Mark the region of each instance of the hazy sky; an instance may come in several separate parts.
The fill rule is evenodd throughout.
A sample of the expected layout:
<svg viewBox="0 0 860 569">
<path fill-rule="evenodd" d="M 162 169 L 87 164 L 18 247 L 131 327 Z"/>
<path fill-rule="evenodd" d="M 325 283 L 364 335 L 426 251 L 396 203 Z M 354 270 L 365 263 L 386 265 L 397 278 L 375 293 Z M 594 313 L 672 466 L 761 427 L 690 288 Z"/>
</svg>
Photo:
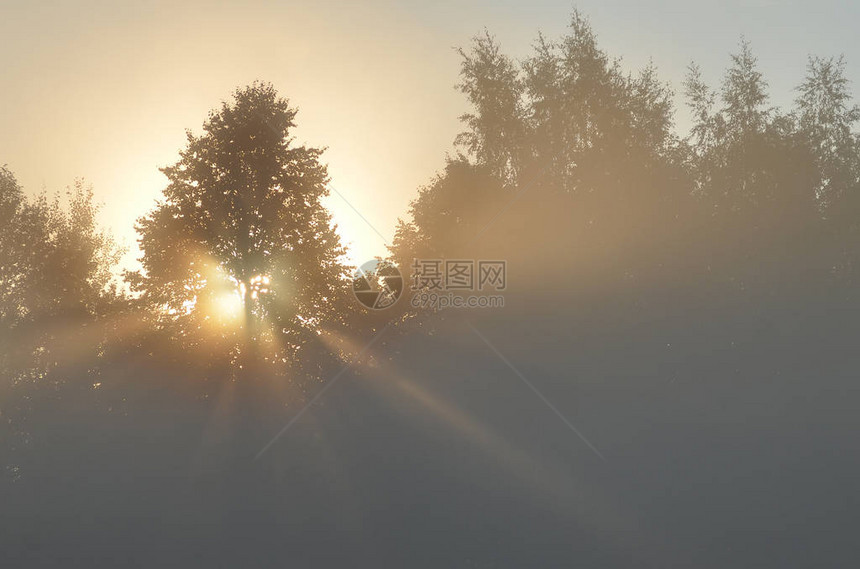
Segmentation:
<svg viewBox="0 0 860 569">
<path fill-rule="evenodd" d="M 134 247 L 133 221 L 152 206 L 166 180 L 156 168 L 175 162 L 187 128 L 198 133 L 207 113 L 236 88 L 258 79 L 269 81 L 299 109 L 297 141 L 326 147 L 333 187 L 388 239 L 418 188 L 440 169 L 460 127 L 457 118 L 467 107 L 456 89 L 459 59 L 454 50 L 487 27 L 513 56 L 525 57 L 539 29 L 552 38 L 562 33 L 574 5 L 589 16 L 604 48 L 632 69 L 652 60 L 676 90 L 688 63 L 696 59 L 711 82 L 717 82 L 742 33 L 750 40 L 770 86 L 774 104 L 786 104 L 793 99 L 792 89 L 802 78 L 808 54 L 846 55 L 850 79 L 860 81 L 860 41 L 856 40 L 860 3 L 824 1 L 802 3 L 757 0 L 698 3 L 690 1 L 504 1 L 356 2 L 204 2 L 112 1 L 52 2 L 0 0 L 0 164 L 6 163 L 29 192 L 61 189 L 79 176 L 88 179 L 104 207 L 102 219 L 123 242 Z M 385 242 L 334 192 L 328 201 L 355 263 L 385 252 Z M 676 118 L 683 127 L 688 116 L 682 107 Z"/>
</svg>

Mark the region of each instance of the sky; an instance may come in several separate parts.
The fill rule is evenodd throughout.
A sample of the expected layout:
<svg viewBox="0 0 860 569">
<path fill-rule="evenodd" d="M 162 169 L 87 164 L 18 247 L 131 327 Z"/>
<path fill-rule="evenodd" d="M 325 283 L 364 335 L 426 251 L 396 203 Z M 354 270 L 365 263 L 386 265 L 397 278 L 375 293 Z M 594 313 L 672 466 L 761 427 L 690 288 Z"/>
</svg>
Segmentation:
<svg viewBox="0 0 860 569">
<path fill-rule="evenodd" d="M 539 31 L 551 39 L 561 36 L 574 6 L 589 17 L 603 48 L 631 71 L 652 62 L 677 92 L 689 62 L 698 62 L 707 80 L 716 86 L 742 35 L 750 42 L 771 89 L 772 103 L 783 106 L 792 103 L 809 55 L 846 55 L 848 76 L 855 86 L 860 82 L 860 42 L 856 35 L 860 3 L 825 1 L 800 3 L 763 0 L 675 1 L 461 1 L 269 2 L 258 0 L 239 2 L 86 1 L 68 2 L 0 0 L 0 164 L 6 164 L 29 193 L 59 191 L 81 177 L 93 185 L 96 200 L 104 205 L 99 219 L 129 251 L 122 266 L 135 267 L 135 220 L 151 209 L 167 181 L 157 168 L 173 164 L 185 143 L 185 129 L 199 134 L 207 113 L 238 88 L 259 79 L 270 82 L 298 109 L 296 142 L 324 147 L 333 191 L 326 200 L 354 265 L 386 252 L 386 244 L 417 191 L 444 167 L 446 154 L 456 152 L 452 140 L 463 129 L 457 117 L 469 109 L 456 88 L 460 61 L 456 49 L 487 28 L 517 60 L 526 57 Z M 677 96 L 677 126 L 682 133 L 690 119 Z"/>
</svg>

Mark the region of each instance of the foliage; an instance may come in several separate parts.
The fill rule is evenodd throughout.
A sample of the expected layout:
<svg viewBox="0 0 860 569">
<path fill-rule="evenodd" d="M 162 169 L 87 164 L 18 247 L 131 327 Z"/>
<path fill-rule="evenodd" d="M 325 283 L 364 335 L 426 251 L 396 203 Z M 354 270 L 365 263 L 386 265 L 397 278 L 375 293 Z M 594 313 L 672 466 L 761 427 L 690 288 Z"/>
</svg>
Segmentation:
<svg viewBox="0 0 860 569">
<path fill-rule="evenodd" d="M 198 345 L 215 338 L 220 348 L 236 356 L 244 351 L 249 356 L 255 345 L 265 342 L 271 346 L 265 361 L 281 365 L 293 357 L 298 348 L 314 339 L 320 326 L 331 326 L 343 320 L 346 270 L 340 259 L 344 251 L 320 199 L 327 194 L 328 173 L 319 160 L 322 150 L 294 144 L 291 134 L 296 112 L 269 84 L 256 83 L 234 93 L 233 100 L 210 114 L 199 137 L 188 132 L 187 144 L 176 164 L 162 170 L 169 180 L 162 199 L 154 210 L 138 221 L 143 270 L 128 277 L 135 291 L 142 295 L 141 302 L 157 312 L 160 325 L 183 345 Z"/>
<path fill-rule="evenodd" d="M 3 366 L 3 370 L 20 370 L 34 354 L 39 354 L 42 369 L 58 364 L 56 350 L 64 347 L 74 335 L 74 328 L 101 319 L 121 298 L 113 272 L 122 252 L 107 232 L 99 228 L 96 221 L 98 208 L 93 202 L 92 189 L 79 179 L 62 197 L 58 194 L 50 201 L 44 193 L 28 200 L 10 171 L 4 168 L 0 174 L 0 208 L 5 230 L 0 235 L 0 332 L 4 337 L 4 344 L 10 347 L 3 355 L 14 360 Z"/>
</svg>

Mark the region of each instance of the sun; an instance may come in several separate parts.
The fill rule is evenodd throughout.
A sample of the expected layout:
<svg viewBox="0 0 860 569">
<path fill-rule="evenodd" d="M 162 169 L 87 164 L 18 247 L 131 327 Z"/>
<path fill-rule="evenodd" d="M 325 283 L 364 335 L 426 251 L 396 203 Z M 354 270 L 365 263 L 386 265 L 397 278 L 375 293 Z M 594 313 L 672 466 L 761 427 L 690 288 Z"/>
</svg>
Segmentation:
<svg viewBox="0 0 860 569">
<path fill-rule="evenodd" d="M 228 286 L 226 290 L 216 295 L 213 300 L 211 309 L 220 319 L 228 321 L 235 321 L 244 315 L 245 303 L 248 298 L 257 301 L 261 296 L 270 293 L 270 277 L 266 275 L 257 275 L 250 279 L 248 285 L 238 282 L 234 279 L 229 279 L 232 286 Z"/>
<path fill-rule="evenodd" d="M 234 291 L 226 291 L 216 296 L 213 303 L 214 312 L 222 319 L 229 320 L 235 320 L 241 317 L 243 310 L 243 300 L 238 290 Z"/>
<path fill-rule="evenodd" d="M 187 303 L 186 311 L 190 311 L 196 308 L 203 310 L 203 314 L 214 323 L 231 326 L 242 325 L 250 306 L 262 301 L 262 298 L 272 292 L 272 278 L 267 274 L 256 274 L 245 281 L 230 274 L 224 267 L 208 259 L 200 263 L 203 268 L 200 274 L 202 281 L 198 288 L 209 291 L 203 295 L 203 304 L 198 304 L 198 296 Z"/>
</svg>

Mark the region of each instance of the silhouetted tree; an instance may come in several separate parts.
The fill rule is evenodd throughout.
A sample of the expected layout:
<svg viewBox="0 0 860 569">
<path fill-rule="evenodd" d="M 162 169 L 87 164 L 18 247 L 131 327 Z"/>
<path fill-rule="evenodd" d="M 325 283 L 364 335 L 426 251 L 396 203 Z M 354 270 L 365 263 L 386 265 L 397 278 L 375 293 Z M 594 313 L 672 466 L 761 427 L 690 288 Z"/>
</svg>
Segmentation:
<svg viewBox="0 0 860 569">
<path fill-rule="evenodd" d="M 1 450 L 0 473 L 16 475 L 21 450 L 39 434 L 33 431 L 40 421 L 32 415 L 51 411 L 59 418 L 58 410 L 72 406 L 73 397 L 90 392 L 96 383 L 105 348 L 111 338 L 115 323 L 114 314 L 123 299 L 113 278 L 113 271 L 121 254 L 110 235 L 96 224 L 97 207 L 93 202 L 92 190 L 79 179 L 66 193 L 49 200 L 44 193 L 28 199 L 10 171 L 4 167 L 0 171 L 0 276 L 0 431 Z"/>
<path fill-rule="evenodd" d="M 428 185 L 420 189 L 417 198 L 410 203 L 409 222 L 399 221 L 391 251 L 399 266 L 407 271 L 415 258 L 435 259 L 450 258 L 472 254 L 475 240 L 497 212 L 505 197 L 510 195 L 502 180 L 493 174 L 488 166 L 470 164 L 466 159 L 461 157 L 447 161 L 446 169 Z"/>
<path fill-rule="evenodd" d="M 4 356 L 17 358 L 17 363 L 3 369 L 21 369 L 35 363 L 33 358 L 39 356 L 41 373 L 63 362 L 56 348 L 68 349 L 78 338 L 77 327 L 106 316 L 118 295 L 112 272 L 118 261 L 121 253 L 108 233 L 99 228 L 96 222 L 97 207 L 93 202 L 92 190 L 79 179 L 66 193 L 65 200 L 58 195 L 51 201 L 43 194 L 27 200 L 11 172 L 4 168 L 0 173 L 0 208 L 4 229 L 0 237 L 0 327 L 8 350 L 3 351 Z M 90 338 L 90 344 L 99 344 L 102 338 Z M 85 346 L 94 353 L 98 349 L 93 345 Z"/>
<path fill-rule="evenodd" d="M 144 302 L 155 309 L 161 324 L 186 346 L 215 339 L 220 351 L 230 353 L 235 364 L 237 354 L 244 353 L 246 365 L 255 357 L 282 368 L 300 347 L 315 340 L 320 328 L 340 322 L 344 317 L 346 270 L 340 259 L 344 252 L 327 211 L 319 201 L 327 192 L 327 169 L 319 160 L 322 150 L 294 144 L 291 135 L 296 112 L 269 84 L 256 83 L 234 93 L 233 100 L 210 114 L 199 137 L 191 134 L 177 164 L 163 169 L 169 183 L 157 208 L 138 221 L 143 270 L 128 277 Z"/>
<path fill-rule="evenodd" d="M 457 136 L 455 143 L 463 146 L 496 177 L 508 183 L 515 183 L 523 167 L 526 156 L 526 128 L 523 104 L 523 84 L 518 70 L 513 61 L 502 53 L 499 45 L 493 36 L 487 32 L 482 36 L 474 37 L 471 51 L 457 50 L 462 59 L 460 75 L 461 81 L 457 86 L 466 96 L 474 110 L 459 117 L 469 129 Z"/>
<path fill-rule="evenodd" d="M 806 77 L 798 89 L 799 95 L 796 101 L 796 112 L 800 139 L 807 145 L 814 159 L 817 178 L 814 188 L 822 213 L 828 224 L 835 254 L 834 265 L 840 275 L 855 279 L 860 260 L 856 243 L 860 225 L 860 143 L 853 129 L 860 118 L 860 108 L 853 103 L 846 76 L 844 59 L 810 57 Z"/>
<path fill-rule="evenodd" d="M 702 230 L 707 236 L 708 252 L 703 254 L 716 275 L 744 289 L 757 280 L 766 288 L 791 286 L 802 273 L 805 277 L 824 270 L 828 262 L 821 254 L 823 234 L 817 201 L 814 158 L 801 135 L 794 117 L 767 106 L 768 98 L 766 82 L 757 68 L 749 43 L 742 40 L 739 53 L 732 55 L 732 63 L 725 75 L 719 96 L 704 83 L 696 65 L 691 65 L 685 84 L 687 103 L 693 114 L 694 123 L 687 141 L 691 154 L 689 161 L 696 194 L 704 203 L 709 214 L 702 222 Z"/>
<path fill-rule="evenodd" d="M 632 151 L 639 155 L 665 153 L 672 144 L 671 128 L 672 124 L 671 90 L 658 80 L 652 65 L 634 76 L 624 74 L 618 60 L 611 60 L 598 44 L 596 35 L 587 19 L 578 12 L 574 12 L 567 34 L 557 43 L 540 36 L 536 45 L 534 55 L 525 61 L 524 68 L 532 149 L 536 164 L 535 168 L 548 174 L 548 183 L 561 191 L 590 191 L 593 182 L 609 170 L 622 175 L 626 168 L 617 166 L 617 161 Z"/>
<path fill-rule="evenodd" d="M 695 120 L 691 132 L 690 143 L 695 155 L 693 162 L 696 168 L 695 177 L 698 182 L 698 189 L 703 190 L 719 213 L 738 212 L 747 204 L 756 202 L 755 169 L 761 167 L 753 155 L 761 150 L 766 130 L 771 123 L 771 110 L 765 107 L 768 97 L 764 80 L 758 70 L 748 42 L 742 40 L 740 52 L 731 56 L 732 63 L 725 75 L 720 93 L 721 106 L 715 110 L 716 94 L 703 82 L 698 67 L 691 65 L 685 83 L 687 101 Z"/>
<path fill-rule="evenodd" d="M 807 69 L 807 75 L 803 83 L 798 87 L 799 95 L 796 101 L 800 131 L 815 153 L 816 163 L 821 175 L 820 186 L 816 189 L 826 211 L 834 209 L 841 198 L 857 184 L 858 142 L 853 130 L 855 124 L 860 118 L 860 107 L 853 104 L 846 77 L 844 59 L 810 57 Z"/>
<path fill-rule="evenodd" d="M 731 54 L 732 64 L 727 71 L 723 82 L 721 95 L 724 103 L 725 127 L 725 135 L 730 138 L 741 140 L 762 132 L 766 127 L 771 111 L 766 105 L 768 101 L 767 84 L 757 67 L 757 59 L 753 56 L 749 42 L 742 39 L 739 53 Z"/>
</svg>

